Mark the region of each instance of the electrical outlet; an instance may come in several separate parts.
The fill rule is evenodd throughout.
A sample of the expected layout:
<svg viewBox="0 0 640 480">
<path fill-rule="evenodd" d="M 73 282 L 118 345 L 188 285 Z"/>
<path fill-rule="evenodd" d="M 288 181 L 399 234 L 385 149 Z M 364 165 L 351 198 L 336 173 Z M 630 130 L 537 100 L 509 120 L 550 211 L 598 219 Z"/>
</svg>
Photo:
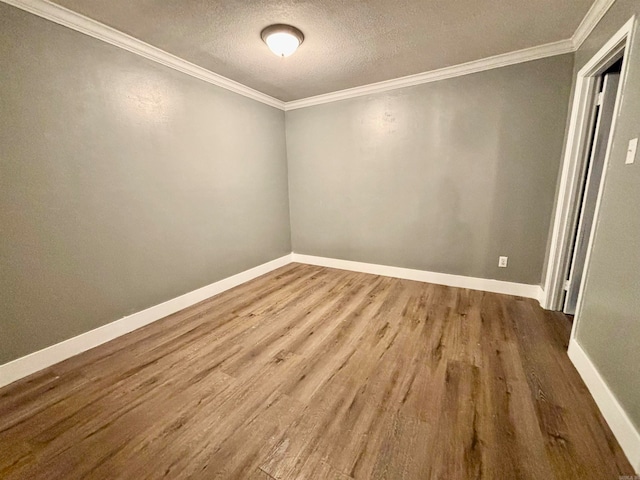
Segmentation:
<svg viewBox="0 0 640 480">
<path fill-rule="evenodd" d="M 508 263 L 508 257 L 504 256 L 500 256 L 499 259 L 498 267 L 502 268 L 506 268 Z"/>
</svg>

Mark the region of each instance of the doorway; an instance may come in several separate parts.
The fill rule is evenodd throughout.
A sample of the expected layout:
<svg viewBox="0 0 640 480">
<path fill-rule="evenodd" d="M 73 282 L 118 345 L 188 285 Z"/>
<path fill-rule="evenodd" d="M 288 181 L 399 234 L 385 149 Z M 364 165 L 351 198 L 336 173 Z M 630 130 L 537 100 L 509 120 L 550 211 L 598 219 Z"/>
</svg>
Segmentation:
<svg viewBox="0 0 640 480">
<path fill-rule="evenodd" d="M 564 158 L 562 165 L 557 203 L 553 221 L 548 264 L 543 286 L 544 293 L 541 303 L 544 308 L 552 310 L 561 310 L 575 315 L 572 333 L 573 338 L 579 319 L 581 296 L 589 263 L 589 257 L 597 221 L 601 195 L 605 182 L 611 144 L 623 92 L 627 65 L 625 52 L 628 52 L 631 34 L 635 21 L 633 16 L 577 74 Z"/>
<path fill-rule="evenodd" d="M 622 67 L 623 55 L 613 65 L 595 80 L 597 87 L 594 91 L 594 98 L 590 100 L 593 106 L 590 123 L 592 127 L 588 139 L 588 146 L 585 150 L 583 176 L 578 203 L 578 220 L 572 236 L 570 261 L 564 289 L 563 312 L 570 315 L 575 315 L 580 287 L 585 272 L 587 249 L 594 224 L 595 210 L 604 169 L 605 158 L 612 128 L 614 110 Z"/>
</svg>

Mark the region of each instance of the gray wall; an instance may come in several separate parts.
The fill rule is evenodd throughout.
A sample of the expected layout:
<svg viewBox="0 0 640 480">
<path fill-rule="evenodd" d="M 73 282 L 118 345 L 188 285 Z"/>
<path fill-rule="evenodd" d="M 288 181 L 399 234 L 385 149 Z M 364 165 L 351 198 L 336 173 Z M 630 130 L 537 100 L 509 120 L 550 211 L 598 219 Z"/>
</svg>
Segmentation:
<svg viewBox="0 0 640 480">
<path fill-rule="evenodd" d="M 568 54 L 419 86 L 291 111 L 286 116 L 292 237 L 293 250 L 298 253 L 539 285 L 563 143 L 574 55 Z M 498 255 L 509 256 L 508 269 L 497 268 Z"/>
<path fill-rule="evenodd" d="M 614 135 L 594 244 L 586 278 L 584 301 L 577 328 L 577 340 L 591 359 L 638 429 L 640 429 L 640 191 L 640 158 L 632 165 L 624 165 L 629 139 L 640 136 L 640 35 L 636 24 L 635 38 L 628 61 L 628 70 L 624 92 L 624 98 Z M 618 0 L 588 38 L 576 54 L 576 72 L 583 67 L 606 42 L 633 14 L 640 15 L 640 3 L 636 0 Z"/>
<path fill-rule="evenodd" d="M 0 364 L 283 255 L 290 252 L 284 112 L 218 88 L 73 31 L 0 3 L 0 320 Z"/>
</svg>

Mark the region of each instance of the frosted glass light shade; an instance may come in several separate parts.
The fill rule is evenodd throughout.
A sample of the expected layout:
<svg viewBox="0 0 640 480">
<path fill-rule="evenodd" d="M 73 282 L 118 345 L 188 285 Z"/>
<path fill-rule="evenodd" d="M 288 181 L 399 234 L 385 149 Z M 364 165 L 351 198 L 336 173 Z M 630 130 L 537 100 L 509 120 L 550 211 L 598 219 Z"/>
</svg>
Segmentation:
<svg viewBox="0 0 640 480">
<path fill-rule="evenodd" d="M 296 51 L 299 45 L 298 39 L 294 36 L 288 33 L 280 32 L 282 33 L 274 33 L 268 36 L 265 41 L 268 46 L 273 53 L 279 56 L 288 57 Z"/>
<path fill-rule="evenodd" d="M 287 57 L 293 54 L 304 40 L 304 37 L 301 31 L 294 27 L 288 25 L 278 24 L 267 27 L 262 31 L 261 36 L 263 40 L 274 54 L 281 57 Z"/>
</svg>

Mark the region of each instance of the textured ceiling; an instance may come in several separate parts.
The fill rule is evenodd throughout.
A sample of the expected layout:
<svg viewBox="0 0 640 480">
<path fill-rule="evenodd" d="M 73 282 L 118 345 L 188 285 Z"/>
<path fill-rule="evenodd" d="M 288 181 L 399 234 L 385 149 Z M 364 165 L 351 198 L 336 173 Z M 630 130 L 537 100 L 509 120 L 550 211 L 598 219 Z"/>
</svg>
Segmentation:
<svg viewBox="0 0 640 480">
<path fill-rule="evenodd" d="M 284 101 L 289 101 L 436 69 L 543 44 L 570 38 L 594 0 L 306 0 L 290 1 L 270 0 L 54 0 L 54 2 L 99 21 L 200 66 Z M 272 54 L 260 39 L 261 28 L 274 23 L 290 23 L 304 31 L 305 42 L 293 56 L 283 59 Z"/>
</svg>

